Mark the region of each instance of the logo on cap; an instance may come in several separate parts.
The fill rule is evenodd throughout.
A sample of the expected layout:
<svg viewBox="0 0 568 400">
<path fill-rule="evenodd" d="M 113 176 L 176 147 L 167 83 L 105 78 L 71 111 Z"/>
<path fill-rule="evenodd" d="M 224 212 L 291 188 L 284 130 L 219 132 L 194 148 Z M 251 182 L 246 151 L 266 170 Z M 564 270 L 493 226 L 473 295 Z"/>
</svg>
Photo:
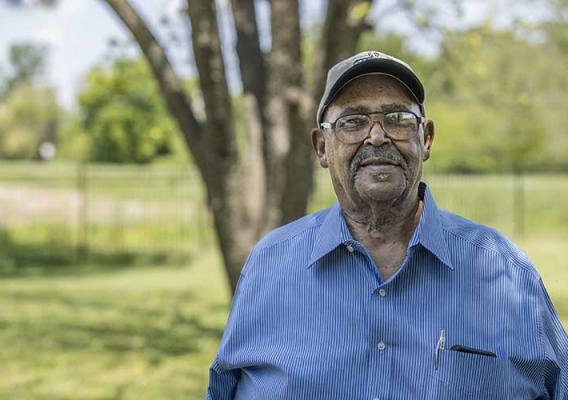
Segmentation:
<svg viewBox="0 0 568 400">
<path fill-rule="evenodd" d="M 383 55 L 379 52 L 375 51 L 369 51 L 364 55 L 357 58 L 353 61 L 353 65 L 355 65 L 361 62 L 368 61 L 366 60 L 377 58 L 381 58 L 382 56 Z"/>
</svg>

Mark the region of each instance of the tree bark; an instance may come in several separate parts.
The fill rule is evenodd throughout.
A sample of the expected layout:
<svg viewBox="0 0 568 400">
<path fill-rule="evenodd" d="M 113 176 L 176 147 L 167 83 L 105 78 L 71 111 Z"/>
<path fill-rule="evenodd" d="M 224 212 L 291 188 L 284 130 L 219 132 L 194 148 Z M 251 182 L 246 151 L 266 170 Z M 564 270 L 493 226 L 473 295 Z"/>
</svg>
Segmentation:
<svg viewBox="0 0 568 400">
<path fill-rule="evenodd" d="M 213 216 L 214 224 L 227 273 L 229 286 L 234 290 L 239 277 L 241 268 L 249 250 L 257 239 L 254 221 L 246 212 L 251 210 L 245 206 L 247 191 L 243 191 L 243 184 L 245 180 L 244 165 L 238 151 L 237 146 L 232 104 L 226 80 L 215 2 L 208 0 L 188 0 L 188 14 L 191 22 L 193 50 L 206 112 L 205 133 L 203 150 L 207 159 L 207 170 L 202 172 L 207 186 L 208 204 Z"/>
<path fill-rule="evenodd" d="M 270 79 L 268 83 L 269 99 L 268 106 L 269 124 L 267 170 L 270 179 L 267 194 L 267 210 L 266 225 L 267 229 L 290 221 L 302 215 L 305 211 L 312 180 L 312 171 L 310 159 L 310 143 L 302 101 L 305 95 L 301 47 L 301 33 L 299 17 L 299 5 L 297 0 L 272 0 L 271 5 L 272 49 L 269 59 Z"/>
<path fill-rule="evenodd" d="M 269 184 L 270 175 L 266 173 L 265 161 L 269 156 L 267 144 L 268 140 L 268 123 L 266 107 L 267 97 L 266 81 L 267 77 L 267 63 L 265 55 L 261 50 L 255 9 L 254 0 L 232 0 L 231 2 L 237 40 L 236 48 L 243 87 L 243 107 L 246 130 L 246 148 L 243 163 L 243 187 L 249 188 L 244 194 L 243 207 L 247 207 L 244 217 L 247 223 L 254 226 L 254 238 L 259 238 L 263 232 L 264 228 L 263 220 L 266 208 L 266 189 Z"/>
</svg>

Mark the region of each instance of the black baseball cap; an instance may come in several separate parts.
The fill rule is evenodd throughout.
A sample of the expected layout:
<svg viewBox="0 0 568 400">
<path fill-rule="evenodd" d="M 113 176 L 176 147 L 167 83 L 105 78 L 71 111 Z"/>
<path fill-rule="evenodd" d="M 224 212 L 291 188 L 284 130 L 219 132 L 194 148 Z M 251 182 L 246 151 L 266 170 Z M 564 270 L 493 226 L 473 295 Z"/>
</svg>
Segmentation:
<svg viewBox="0 0 568 400">
<path fill-rule="evenodd" d="M 346 85 L 359 76 L 376 73 L 380 73 L 392 76 L 406 86 L 416 99 L 422 110 L 424 101 L 424 89 L 422 84 L 410 66 L 404 62 L 390 55 L 376 51 L 364 51 L 341 61 L 336 64 L 328 71 L 325 89 L 317 113 L 317 126 L 319 127 L 325 110 L 337 95 Z"/>
</svg>

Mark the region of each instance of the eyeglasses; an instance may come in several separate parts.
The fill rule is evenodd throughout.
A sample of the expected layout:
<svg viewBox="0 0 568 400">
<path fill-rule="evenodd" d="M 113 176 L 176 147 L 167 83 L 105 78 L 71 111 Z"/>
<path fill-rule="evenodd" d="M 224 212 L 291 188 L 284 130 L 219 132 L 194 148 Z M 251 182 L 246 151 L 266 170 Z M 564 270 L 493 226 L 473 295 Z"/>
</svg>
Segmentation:
<svg viewBox="0 0 568 400">
<path fill-rule="evenodd" d="M 322 122 L 321 125 L 324 129 L 334 129 L 338 139 L 344 143 L 349 144 L 354 144 L 363 141 L 369 134 L 371 129 L 374 124 L 374 119 L 370 116 L 377 114 L 383 116 L 378 121 L 387 136 L 393 140 L 407 140 L 413 138 L 418 132 L 419 126 L 425 122 L 425 118 L 417 115 L 410 111 L 395 111 L 391 112 L 380 112 L 351 114 L 340 117 L 334 122 Z"/>
</svg>

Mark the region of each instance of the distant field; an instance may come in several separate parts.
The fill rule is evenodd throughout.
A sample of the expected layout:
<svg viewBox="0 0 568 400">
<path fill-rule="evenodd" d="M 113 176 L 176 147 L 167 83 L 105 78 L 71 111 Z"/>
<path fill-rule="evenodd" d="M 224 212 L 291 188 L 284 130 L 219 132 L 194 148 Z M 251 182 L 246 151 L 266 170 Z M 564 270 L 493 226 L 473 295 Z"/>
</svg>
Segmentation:
<svg viewBox="0 0 568 400">
<path fill-rule="evenodd" d="M 93 399 L 202 399 L 207 382 L 208 368 L 216 351 L 229 305 L 229 297 L 219 258 L 214 250 L 208 216 L 200 214 L 203 191 L 197 181 L 184 171 L 173 172 L 168 168 L 93 167 L 87 175 L 88 225 L 91 246 L 97 251 L 156 250 L 154 256 L 179 252 L 184 256 L 178 259 L 149 257 L 144 263 L 127 264 L 128 258 L 116 258 L 104 265 L 91 261 L 85 265 L 73 265 L 73 258 L 65 257 L 81 234 L 77 227 L 81 190 L 80 176 L 70 166 L 0 165 L 0 246 L 0 309 L 0 399 Z M 568 176 L 525 176 L 521 182 L 510 176 L 426 176 L 439 206 L 498 228 L 514 239 L 539 269 L 564 325 L 568 327 L 568 262 L 564 250 L 568 241 Z M 328 206 L 334 200 L 329 180 L 322 174 L 310 206 L 311 210 Z M 31 250 L 36 251 L 32 273 L 19 276 L 18 271 L 28 265 Z M 57 251 L 62 253 L 48 264 L 41 260 Z M 59 268 L 58 260 L 71 263 L 64 268 Z"/>
</svg>

